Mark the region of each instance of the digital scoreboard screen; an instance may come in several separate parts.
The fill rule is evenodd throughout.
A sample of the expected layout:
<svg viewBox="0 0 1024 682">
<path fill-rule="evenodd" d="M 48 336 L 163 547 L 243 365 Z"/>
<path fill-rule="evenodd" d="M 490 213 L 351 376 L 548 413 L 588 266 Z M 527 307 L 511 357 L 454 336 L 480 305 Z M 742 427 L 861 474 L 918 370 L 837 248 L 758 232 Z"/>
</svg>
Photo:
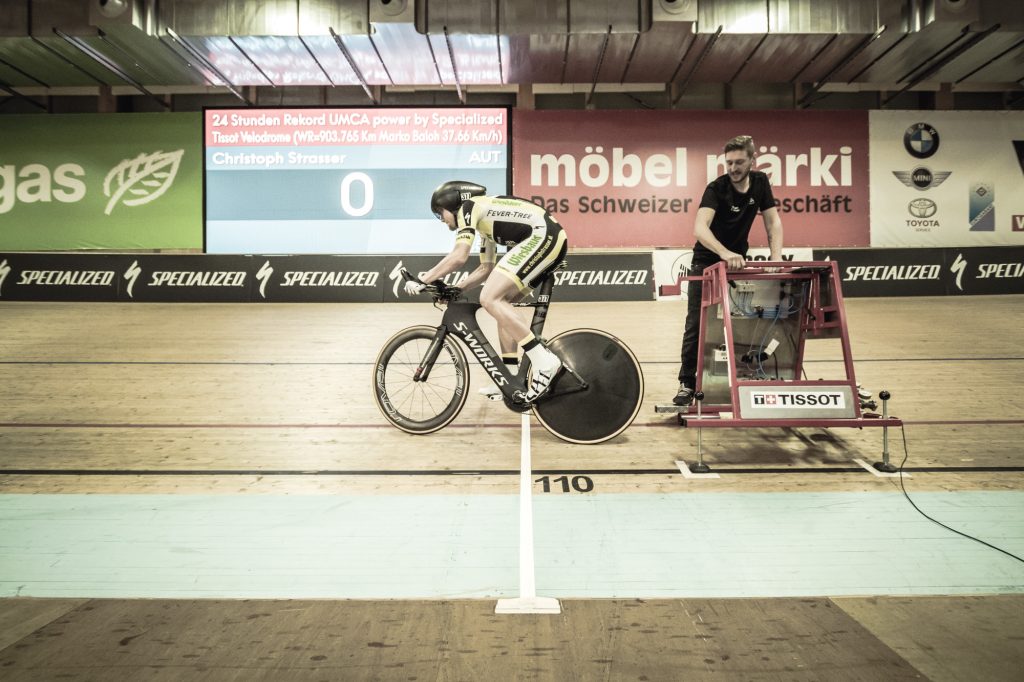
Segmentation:
<svg viewBox="0 0 1024 682">
<path fill-rule="evenodd" d="M 451 233 L 429 210 L 429 198 L 435 187 L 450 179 L 468 180 L 486 186 L 490 194 L 509 194 L 508 110 L 503 108 L 262 108 L 250 109 L 206 109 L 204 115 L 205 247 L 206 253 L 257 254 L 380 254 L 447 253 L 452 245 Z"/>
</svg>

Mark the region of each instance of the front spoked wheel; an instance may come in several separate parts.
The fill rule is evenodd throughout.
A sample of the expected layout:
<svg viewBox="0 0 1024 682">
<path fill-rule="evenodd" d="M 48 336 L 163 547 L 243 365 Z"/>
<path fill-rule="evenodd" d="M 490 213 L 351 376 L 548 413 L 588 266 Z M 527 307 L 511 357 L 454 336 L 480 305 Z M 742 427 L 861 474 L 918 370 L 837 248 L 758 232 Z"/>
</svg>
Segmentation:
<svg viewBox="0 0 1024 682">
<path fill-rule="evenodd" d="M 468 368 L 465 355 L 455 338 L 448 336 L 444 341 L 426 381 L 414 381 L 414 377 L 438 331 L 434 327 L 418 326 L 402 330 L 385 343 L 375 362 L 373 382 L 374 399 L 383 416 L 397 428 L 412 434 L 428 434 L 447 426 L 459 413 L 467 400 L 468 380 Z"/>
<path fill-rule="evenodd" d="M 569 442 L 585 444 L 597 444 L 615 437 L 632 423 L 640 409 L 644 388 L 644 382 L 640 364 L 629 348 L 617 338 L 602 331 L 591 329 L 578 329 L 565 332 L 552 339 L 547 345 L 576 373 L 563 372 L 549 391 L 549 397 L 542 398 L 534 407 L 534 413 L 545 428 L 556 436 Z"/>
</svg>

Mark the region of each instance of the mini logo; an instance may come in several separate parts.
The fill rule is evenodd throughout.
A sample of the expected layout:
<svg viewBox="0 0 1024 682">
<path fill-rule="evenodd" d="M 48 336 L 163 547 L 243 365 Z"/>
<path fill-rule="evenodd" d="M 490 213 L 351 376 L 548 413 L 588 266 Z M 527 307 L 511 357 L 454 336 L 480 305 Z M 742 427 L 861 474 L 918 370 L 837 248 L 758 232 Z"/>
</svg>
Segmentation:
<svg viewBox="0 0 1024 682">
<path fill-rule="evenodd" d="M 954 262 L 950 267 L 950 271 L 956 274 L 956 284 L 959 290 L 963 292 L 962 283 L 962 277 L 967 265 L 967 261 L 963 258 L 962 253 L 959 252 Z"/>
<path fill-rule="evenodd" d="M 916 158 L 923 159 L 931 157 L 938 151 L 940 140 L 939 136 L 935 128 L 925 122 L 918 122 L 909 127 L 905 132 L 903 140 L 906 151 Z"/>
<path fill-rule="evenodd" d="M 919 198 L 911 201 L 908 205 L 908 212 L 917 219 L 922 219 L 930 218 L 936 214 L 937 210 L 937 206 L 935 202 L 926 198 Z"/>
<path fill-rule="evenodd" d="M 911 171 L 892 171 L 896 178 L 909 187 L 924 191 L 932 187 L 936 187 L 943 183 L 951 174 L 951 171 L 937 171 L 933 173 L 929 168 L 921 166 L 916 168 Z"/>
<path fill-rule="evenodd" d="M 2 295 L 2 290 L 3 284 L 7 276 L 10 272 L 12 271 L 5 258 L 0 264 L 0 295 Z"/>
<path fill-rule="evenodd" d="M 134 260 L 125 273 L 124 278 L 128 281 L 127 292 L 130 298 L 133 298 L 133 288 L 136 281 L 141 272 L 141 269 L 138 264 L 137 260 Z"/>
<path fill-rule="evenodd" d="M 103 190 L 105 196 L 110 197 L 105 209 L 105 214 L 110 215 L 115 206 L 119 203 L 129 206 L 146 204 L 156 199 L 169 189 L 176 176 L 184 150 L 180 149 L 175 151 L 165 153 L 159 150 L 150 154 L 139 154 L 136 158 L 123 160 L 108 173 L 104 180 Z"/>
<path fill-rule="evenodd" d="M 255 276 L 260 282 L 259 290 L 261 297 L 265 299 L 265 288 L 274 270 L 269 261 L 265 261 Z"/>
</svg>

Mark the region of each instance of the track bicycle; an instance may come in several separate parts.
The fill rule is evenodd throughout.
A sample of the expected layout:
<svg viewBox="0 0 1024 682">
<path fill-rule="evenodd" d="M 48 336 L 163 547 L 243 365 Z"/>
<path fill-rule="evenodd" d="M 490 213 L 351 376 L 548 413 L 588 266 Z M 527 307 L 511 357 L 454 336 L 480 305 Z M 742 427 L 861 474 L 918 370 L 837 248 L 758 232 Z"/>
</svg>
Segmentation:
<svg viewBox="0 0 1024 682">
<path fill-rule="evenodd" d="M 531 363 L 524 355 L 518 373 L 512 375 L 481 331 L 475 318 L 481 304 L 459 300 L 462 291 L 437 279 L 422 290 L 433 297 L 435 307 L 445 310 L 439 326 L 419 325 L 399 331 L 385 343 L 375 361 L 373 373 L 373 397 L 383 416 L 396 427 L 411 434 L 429 434 L 444 428 L 458 416 L 469 395 L 469 367 L 464 349 L 454 340 L 459 338 L 500 391 L 505 407 L 520 414 L 532 410 L 540 423 L 555 436 L 571 443 L 598 444 L 617 436 L 632 423 L 640 409 L 644 386 L 642 370 L 634 354 L 622 341 L 600 329 L 574 329 L 561 333 L 544 344 L 561 359 L 565 368 L 535 402 L 525 401 Z M 531 330 L 541 340 L 555 278 L 552 271 L 540 282 L 533 301 L 517 303 L 517 307 L 533 307 Z M 407 281 L 414 278 L 404 269 L 401 274 Z"/>
</svg>

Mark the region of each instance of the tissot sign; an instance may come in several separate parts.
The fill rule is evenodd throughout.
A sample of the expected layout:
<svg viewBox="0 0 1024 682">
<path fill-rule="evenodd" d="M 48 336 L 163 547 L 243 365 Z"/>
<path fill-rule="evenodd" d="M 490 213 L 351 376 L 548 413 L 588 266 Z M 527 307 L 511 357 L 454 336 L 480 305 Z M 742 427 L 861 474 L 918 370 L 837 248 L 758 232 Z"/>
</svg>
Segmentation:
<svg viewBox="0 0 1024 682">
<path fill-rule="evenodd" d="M 772 112 L 598 111 L 517 111 L 513 119 L 513 193 L 545 206 L 566 227 L 572 247 L 692 247 L 694 217 L 707 182 L 724 173 L 722 146 L 737 134 L 752 134 L 758 154 L 754 167 L 769 174 L 783 219 L 787 246 L 865 246 L 869 244 L 867 137 L 867 112 Z M 765 245 L 764 229 L 758 220 L 751 233 L 751 246 Z"/>
</svg>

